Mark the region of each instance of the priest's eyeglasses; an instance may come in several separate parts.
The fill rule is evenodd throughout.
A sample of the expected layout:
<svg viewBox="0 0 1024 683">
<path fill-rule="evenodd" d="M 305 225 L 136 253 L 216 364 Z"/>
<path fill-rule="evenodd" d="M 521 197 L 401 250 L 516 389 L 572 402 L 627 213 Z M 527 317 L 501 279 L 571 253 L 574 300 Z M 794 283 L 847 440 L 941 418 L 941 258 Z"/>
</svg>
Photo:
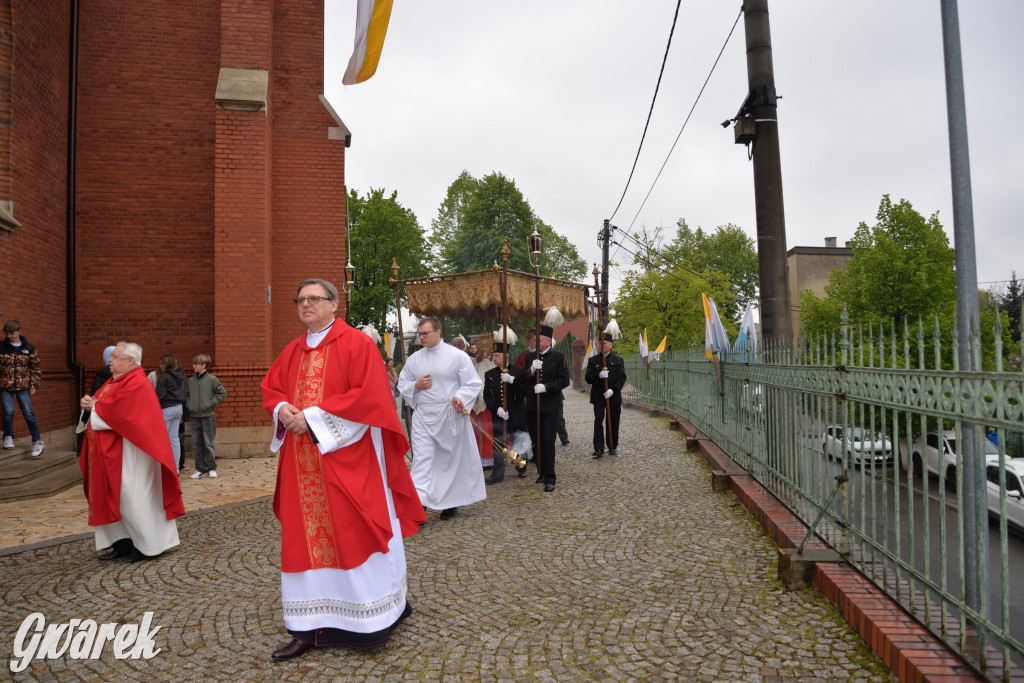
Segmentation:
<svg viewBox="0 0 1024 683">
<path fill-rule="evenodd" d="M 308 302 L 310 304 L 315 306 L 322 301 L 327 301 L 332 300 L 328 297 L 314 296 L 307 296 L 305 297 L 300 297 L 293 300 L 296 304 L 301 306 Z"/>
<path fill-rule="evenodd" d="M 426 330 L 417 332 L 417 336 L 421 338 L 425 337 L 439 330 L 439 327 L 434 329 Z"/>
</svg>

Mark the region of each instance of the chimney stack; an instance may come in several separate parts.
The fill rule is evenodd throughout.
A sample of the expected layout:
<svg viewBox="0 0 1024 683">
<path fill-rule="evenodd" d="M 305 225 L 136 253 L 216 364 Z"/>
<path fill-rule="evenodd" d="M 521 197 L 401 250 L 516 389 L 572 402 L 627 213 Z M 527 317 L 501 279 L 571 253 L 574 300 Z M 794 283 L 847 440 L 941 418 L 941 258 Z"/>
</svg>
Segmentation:
<svg viewBox="0 0 1024 683">
<path fill-rule="evenodd" d="M 837 237 L 825 237 L 825 246 L 828 248 L 836 248 L 837 244 Z"/>
</svg>

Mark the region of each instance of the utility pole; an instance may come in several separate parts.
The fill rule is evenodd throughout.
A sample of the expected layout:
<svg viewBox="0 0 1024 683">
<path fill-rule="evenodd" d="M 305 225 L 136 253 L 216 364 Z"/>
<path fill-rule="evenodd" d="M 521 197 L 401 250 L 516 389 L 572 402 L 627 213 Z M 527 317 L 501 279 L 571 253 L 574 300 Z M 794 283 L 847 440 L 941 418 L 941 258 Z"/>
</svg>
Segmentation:
<svg viewBox="0 0 1024 683">
<path fill-rule="evenodd" d="M 608 296 L 609 284 L 609 252 L 611 239 L 610 228 L 610 220 L 606 218 L 603 222 L 602 255 L 601 292 L 601 298 L 599 303 L 600 309 L 599 319 L 608 319 L 609 315 L 609 300 Z M 597 334 L 599 336 L 601 332 L 599 330 Z"/>
<path fill-rule="evenodd" d="M 980 341 L 977 272 L 967 124 L 957 0 L 940 0 L 942 22 L 953 205 L 957 307 L 957 351 L 960 372 L 969 374 L 981 368 L 976 366 L 976 344 Z M 961 451 L 963 455 L 962 479 L 964 527 L 964 548 L 965 600 L 968 607 L 979 611 L 984 603 L 983 596 L 986 584 L 988 548 L 988 516 L 985 499 L 985 462 L 981 446 L 982 432 L 973 422 L 961 422 Z M 980 386 L 975 380 L 964 378 L 962 382 L 974 384 L 974 391 L 981 392 Z M 987 662 L 983 653 L 980 661 Z"/>
<path fill-rule="evenodd" d="M 736 143 L 752 145 L 760 288 L 762 337 L 766 340 L 775 339 L 792 342 L 793 336 L 789 301 L 784 210 L 777 114 L 777 98 L 775 87 L 767 0 L 743 0 L 748 79 L 748 94 L 736 117 L 734 130 Z"/>
</svg>

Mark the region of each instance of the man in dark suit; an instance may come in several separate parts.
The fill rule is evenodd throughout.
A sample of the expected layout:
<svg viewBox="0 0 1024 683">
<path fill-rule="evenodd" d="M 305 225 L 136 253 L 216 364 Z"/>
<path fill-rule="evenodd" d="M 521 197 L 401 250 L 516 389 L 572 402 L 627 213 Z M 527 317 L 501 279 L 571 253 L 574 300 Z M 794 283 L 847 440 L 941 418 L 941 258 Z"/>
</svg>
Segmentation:
<svg viewBox="0 0 1024 683">
<path fill-rule="evenodd" d="M 601 353 L 588 358 L 585 380 L 591 385 L 590 401 L 594 411 L 593 452 L 592 457 L 599 458 L 604 455 L 606 441 L 609 454 L 615 455 L 618 444 L 620 415 L 621 411 L 621 391 L 626 381 L 623 358 L 612 352 L 613 344 L 613 336 L 607 332 L 602 335 L 601 343 Z M 607 426 L 604 425 L 606 416 L 609 418 Z"/>
<path fill-rule="evenodd" d="M 537 483 L 544 483 L 545 492 L 553 491 L 556 483 L 555 464 L 555 443 L 558 419 L 562 416 L 563 407 L 562 390 L 568 387 L 571 381 L 564 354 L 552 348 L 553 327 L 560 323 L 553 323 L 554 319 L 561 319 L 561 314 L 552 306 L 540 329 L 539 344 L 539 358 L 536 351 L 526 354 L 525 361 L 526 374 L 524 378 L 527 389 L 526 399 L 527 425 L 534 446 L 539 472 Z M 540 434 L 537 433 L 537 419 L 538 409 L 540 414 Z"/>
<path fill-rule="evenodd" d="M 497 366 L 487 371 L 484 376 L 483 398 L 493 417 L 492 421 L 494 437 L 497 442 L 503 444 L 516 433 L 526 431 L 525 385 L 523 381 L 524 368 L 515 365 L 505 366 L 507 359 L 507 351 L 502 337 L 495 331 L 494 336 L 494 351 L 489 359 Z M 497 445 L 493 448 L 494 464 L 492 474 L 485 481 L 485 485 L 492 485 L 503 481 L 506 464 L 504 454 Z M 525 465 L 521 468 L 517 468 L 518 476 L 523 479 L 526 475 Z"/>
</svg>

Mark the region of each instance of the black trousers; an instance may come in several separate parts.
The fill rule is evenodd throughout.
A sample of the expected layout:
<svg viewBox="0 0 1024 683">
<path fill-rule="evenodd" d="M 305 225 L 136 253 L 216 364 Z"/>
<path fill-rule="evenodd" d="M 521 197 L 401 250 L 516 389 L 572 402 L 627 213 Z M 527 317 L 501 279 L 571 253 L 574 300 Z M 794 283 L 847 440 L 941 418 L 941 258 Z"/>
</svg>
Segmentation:
<svg viewBox="0 0 1024 683">
<path fill-rule="evenodd" d="M 540 423 L 539 445 L 541 450 L 538 455 L 537 412 L 527 412 L 527 429 L 530 435 L 534 450 L 536 460 L 538 464 L 538 472 L 543 478 L 545 484 L 556 484 L 555 465 L 555 445 L 557 426 L 557 421 L 561 414 L 560 410 L 556 412 L 541 412 Z"/>
<path fill-rule="evenodd" d="M 619 427 L 621 408 L 621 404 L 610 404 L 610 424 L 605 425 L 606 412 L 606 404 L 603 400 L 601 403 L 593 405 L 595 419 L 594 424 L 593 439 L 594 451 L 599 453 L 605 450 L 606 441 L 610 450 L 618 447 Z"/>
<path fill-rule="evenodd" d="M 564 414 L 559 414 L 556 426 L 556 433 L 558 437 L 563 444 L 568 442 L 569 440 L 565 424 Z"/>
</svg>

